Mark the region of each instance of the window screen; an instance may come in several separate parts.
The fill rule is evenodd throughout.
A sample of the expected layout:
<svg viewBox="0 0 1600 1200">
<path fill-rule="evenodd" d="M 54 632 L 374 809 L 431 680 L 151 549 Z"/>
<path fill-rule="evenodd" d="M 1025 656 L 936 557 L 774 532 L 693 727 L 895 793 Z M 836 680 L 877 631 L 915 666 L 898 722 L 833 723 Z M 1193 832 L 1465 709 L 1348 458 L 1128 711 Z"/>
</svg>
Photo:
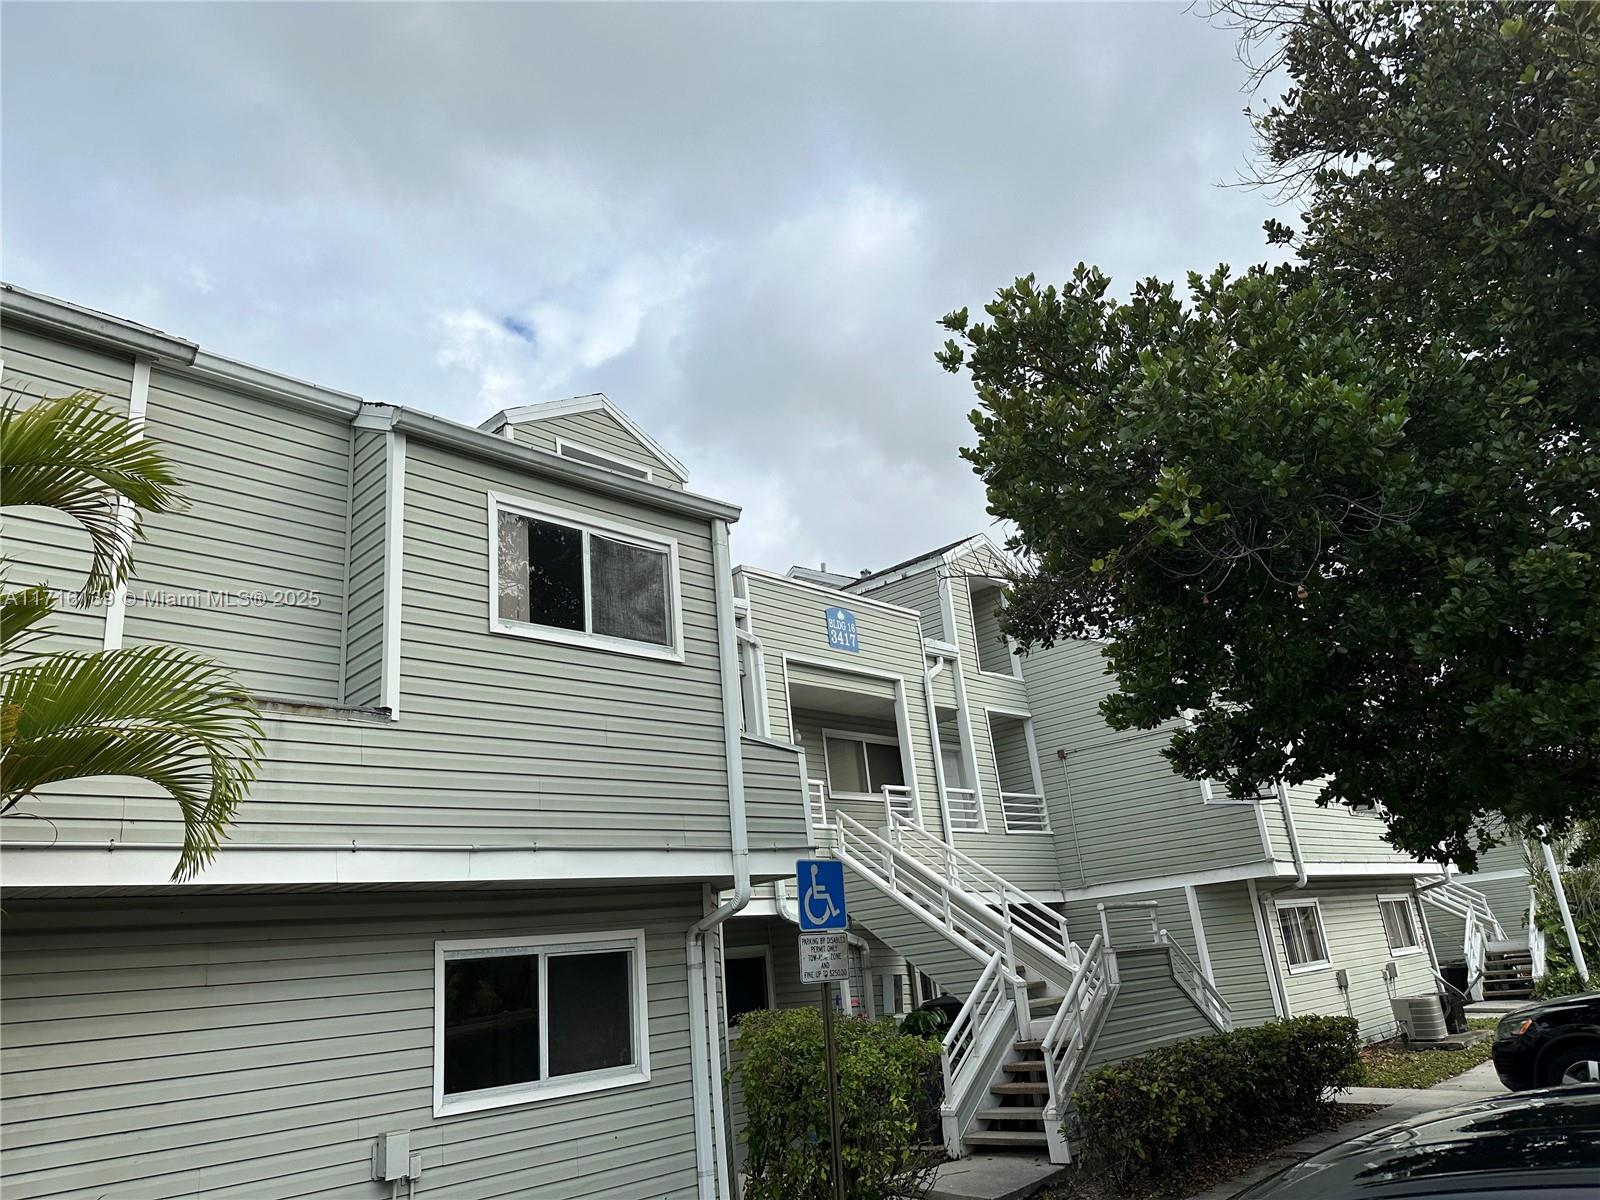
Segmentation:
<svg viewBox="0 0 1600 1200">
<path fill-rule="evenodd" d="M 590 539 L 590 574 L 593 633 L 657 645 L 670 645 L 667 553 L 591 534 Z"/>
<path fill-rule="evenodd" d="M 476 1091 L 534 1081 L 540 1078 L 540 1035 L 537 1002 L 538 955 L 522 954 L 509 956 L 458 958 L 445 963 L 443 1029 L 445 1094 Z"/>
<path fill-rule="evenodd" d="M 626 950 L 595 953 L 550 955 L 547 965 L 549 1076 L 559 1076 L 623 1066 L 633 1062 L 631 956 Z"/>
<path fill-rule="evenodd" d="M 766 956 L 756 955 L 726 958 L 724 971 L 728 1022 L 733 1025 L 744 1013 L 767 1009 L 770 1005 Z"/>
</svg>

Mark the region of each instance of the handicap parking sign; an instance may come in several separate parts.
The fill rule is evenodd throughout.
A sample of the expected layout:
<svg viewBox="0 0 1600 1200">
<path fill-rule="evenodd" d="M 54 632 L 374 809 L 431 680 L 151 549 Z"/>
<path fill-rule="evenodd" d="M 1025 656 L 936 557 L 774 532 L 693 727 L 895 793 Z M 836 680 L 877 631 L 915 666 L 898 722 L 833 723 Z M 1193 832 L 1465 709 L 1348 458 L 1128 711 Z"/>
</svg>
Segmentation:
<svg viewBox="0 0 1600 1200">
<path fill-rule="evenodd" d="M 797 892 L 800 931 L 807 932 L 845 929 L 847 924 L 845 901 L 843 866 L 839 861 L 807 859 L 797 862 Z"/>
</svg>

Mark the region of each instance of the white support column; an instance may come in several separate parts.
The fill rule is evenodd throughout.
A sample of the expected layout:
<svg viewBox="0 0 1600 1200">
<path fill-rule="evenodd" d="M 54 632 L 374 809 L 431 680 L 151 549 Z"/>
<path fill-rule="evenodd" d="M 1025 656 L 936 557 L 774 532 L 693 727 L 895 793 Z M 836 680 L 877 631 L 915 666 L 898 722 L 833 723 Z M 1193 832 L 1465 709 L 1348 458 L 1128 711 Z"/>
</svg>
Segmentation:
<svg viewBox="0 0 1600 1200">
<path fill-rule="evenodd" d="M 150 362 L 135 358 L 132 368 L 128 417 L 129 433 L 134 436 L 142 435 L 147 415 L 150 372 Z M 128 591 L 125 578 L 116 584 L 107 602 L 104 632 L 104 649 L 109 651 L 122 648 Z M 117 519 L 119 541 L 131 551 L 136 515 L 134 506 L 125 499 L 119 499 Z"/>
<path fill-rule="evenodd" d="M 1587 984 L 1589 980 L 1589 971 L 1568 902 L 1558 863 L 1548 840 L 1540 840 L 1542 856 L 1551 881 L 1554 894 L 1562 919 L 1575 968 L 1581 982 Z"/>
<path fill-rule="evenodd" d="M 1205 978 L 1215 985 L 1215 980 L 1196 890 L 1193 885 L 1185 885 L 1184 891 L 1196 945 L 1198 961 Z"/>
</svg>

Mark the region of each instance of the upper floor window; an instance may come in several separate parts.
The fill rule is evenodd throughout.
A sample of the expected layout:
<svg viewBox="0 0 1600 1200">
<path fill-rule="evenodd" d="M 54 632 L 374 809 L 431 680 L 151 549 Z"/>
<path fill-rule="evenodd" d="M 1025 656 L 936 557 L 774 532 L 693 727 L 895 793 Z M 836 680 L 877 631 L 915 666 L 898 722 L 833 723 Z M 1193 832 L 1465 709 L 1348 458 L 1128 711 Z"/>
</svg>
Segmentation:
<svg viewBox="0 0 1600 1200">
<path fill-rule="evenodd" d="M 555 441 L 556 451 L 559 455 L 587 465 L 609 470 L 645 481 L 653 481 L 654 475 L 651 469 L 605 452 L 558 437 Z"/>
<path fill-rule="evenodd" d="M 1391 955 L 1396 956 L 1419 953 L 1424 949 L 1413 912 L 1410 898 L 1403 895 L 1378 897 L 1380 914 Z"/>
<path fill-rule="evenodd" d="M 1000 613 L 1003 606 L 1003 586 L 994 580 L 969 577 L 968 584 L 978 668 L 981 673 L 1015 677 L 1017 673 L 1009 642 L 1001 630 Z"/>
<path fill-rule="evenodd" d="M 434 1103 L 435 1115 L 496 1107 L 644 1081 L 650 1077 L 643 963 L 644 934 L 637 932 L 521 939 L 488 939 L 436 943 Z"/>
<path fill-rule="evenodd" d="M 824 737 L 825 764 L 830 795 L 878 798 L 885 786 L 903 787 L 906 783 L 899 744 L 891 739 L 862 735 L 826 733 Z"/>
<path fill-rule="evenodd" d="M 677 543 L 595 518 L 542 507 L 502 496 L 490 495 L 491 553 L 495 592 L 492 628 L 500 632 L 651 657 L 681 659 Z"/>
</svg>

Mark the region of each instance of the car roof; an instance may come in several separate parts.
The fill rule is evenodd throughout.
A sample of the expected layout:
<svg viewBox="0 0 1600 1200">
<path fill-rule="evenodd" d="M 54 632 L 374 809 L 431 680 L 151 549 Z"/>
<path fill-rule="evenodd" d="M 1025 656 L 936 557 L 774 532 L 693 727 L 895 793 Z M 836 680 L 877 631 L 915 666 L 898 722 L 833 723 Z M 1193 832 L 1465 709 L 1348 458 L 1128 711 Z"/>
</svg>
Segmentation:
<svg viewBox="0 0 1600 1200">
<path fill-rule="evenodd" d="M 1491 1196 L 1502 1190 L 1521 1191 L 1575 1188 L 1593 1196 L 1600 1166 L 1600 1085 L 1580 1085 L 1502 1096 L 1425 1114 L 1360 1136 L 1308 1158 L 1281 1175 L 1244 1193 L 1243 1197 L 1306 1200 L 1422 1196 Z"/>
</svg>

